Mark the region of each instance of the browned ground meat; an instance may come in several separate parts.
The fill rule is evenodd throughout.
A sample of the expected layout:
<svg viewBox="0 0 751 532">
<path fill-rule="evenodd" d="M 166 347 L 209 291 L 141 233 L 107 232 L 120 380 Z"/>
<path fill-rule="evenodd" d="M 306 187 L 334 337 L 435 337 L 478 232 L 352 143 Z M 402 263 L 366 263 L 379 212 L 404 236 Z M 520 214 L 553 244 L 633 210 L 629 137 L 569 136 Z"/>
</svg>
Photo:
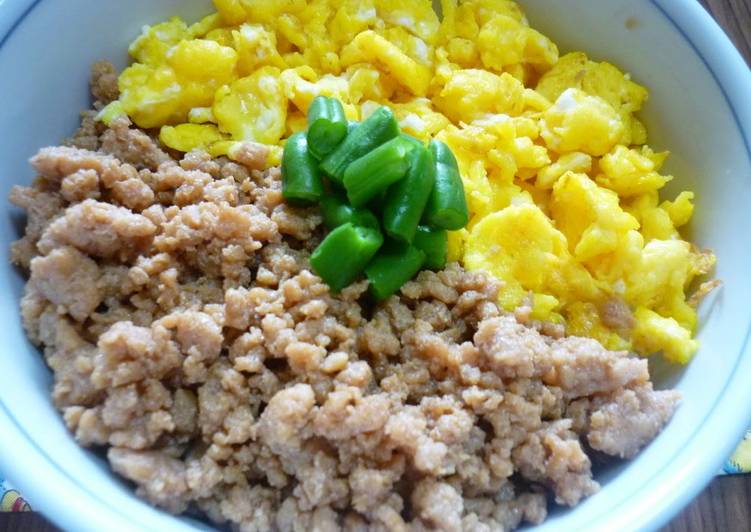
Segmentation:
<svg viewBox="0 0 751 532">
<path fill-rule="evenodd" d="M 31 188 L 15 187 L 10 199 L 28 212 L 28 231 L 13 247 L 13 261 L 31 272 L 20 310 L 30 338 L 41 347 L 54 375 L 53 400 L 81 444 L 106 446 L 113 469 L 136 484 L 138 495 L 175 513 L 197 508 L 212 520 L 240 530 L 500 530 L 545 520 L 548 492 L 558 504 L 573 505 L 599 488 L 591 473 L 590 450 L 628 458 L 657 435 L 679 402 L 677 393 L 653 391 L 645 360 L 605 349 L 593 340 L 563 336 L 559 327 L 524 323 L 530 312 L 506 315 L 496 305 L 499 286 L 483 273 L 468 273 L 455 263 L 440 272 L 423 272 L 396 295 L 377 307 L 368 304 L 363 281 L 334 296 L 309 267 L 308 256 L 321 237 L 319 212 L 289 207 L 282 202 L 279 169 L 261 171 L 267 150 L 248 143 L 238 156 L 242 164 L 196 152 L 173 161 L 150 136 L 122 120 L 105 130 L 85 116 L 82 129 L 68 147 L 43 148 L 31 161 L 39 176 Z M 110 68 L 96 66 L 94 95 L 103 102 L 115 96 Z M 614 301 L 613 321 L 628 320 Z"/>
<path fill-rule="evenodd" d="M 90 83 L 92 95 L 96 103 L 104 105 L 108 104 L 118 98 L 120 94 L 118 84 L 118 74 L 112 64 L 107 61 L 98 61 L 92 67 L 91 72 Z"/>
</svg>

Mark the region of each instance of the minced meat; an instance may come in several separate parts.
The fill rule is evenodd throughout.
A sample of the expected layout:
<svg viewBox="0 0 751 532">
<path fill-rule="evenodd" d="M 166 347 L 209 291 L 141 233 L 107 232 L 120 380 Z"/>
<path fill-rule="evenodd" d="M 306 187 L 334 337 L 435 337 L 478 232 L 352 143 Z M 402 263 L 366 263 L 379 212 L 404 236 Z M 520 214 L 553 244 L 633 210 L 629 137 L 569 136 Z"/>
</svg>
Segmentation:
<svg viewBox="0 0 751 532">
<path fill-rule="evenodd" d="M 240 530 L 497 530 L 545 520 L 549 498 L 571 507 L 599 489 L 592 475 L 591 452 L 629 458 L 659 433 L 678 404 L 677 392 L 653 390 L 645 360 L 605 349 L 594 340 L 564 336 L 560 327 L 528 322 L 529 312 L 503 313 L 496 304 L 501 287 L 484 273 L 468 273 L 455 263 L 438 272 L 425 271 L 380 306 L 368 303 L 366 282 L 356 283 L 335 296 L 309 266 L 309 255 L 322 237 L 320 213 L 283 204 L 279 168 L 263 171 L 267 149 L 248 143 L 236 162 L 194 151 L 175 161 L 149 134 L 120 119 L 105 129 L 85 113 L 81 131 L 65 146 L 42 149 L 31 161 L 39 176 L 31 187 L 15 187 L 10 199 L 29 213 L 26 234 L 13 246 L 13 261 L 31 273 L 20 308 L 30 339 L 41 347 L 54 376 L 53 401 L 82 445 L 106 446 L 112 468 L 135 484 L 139 496 L 172 512 L 201 511 L 209 520 Z M 94 77 L 95 109 L 117 96 L 111 68 L 98 63 Z M 614 304 L 614 320 L 626 319 Z"/>
</svg>

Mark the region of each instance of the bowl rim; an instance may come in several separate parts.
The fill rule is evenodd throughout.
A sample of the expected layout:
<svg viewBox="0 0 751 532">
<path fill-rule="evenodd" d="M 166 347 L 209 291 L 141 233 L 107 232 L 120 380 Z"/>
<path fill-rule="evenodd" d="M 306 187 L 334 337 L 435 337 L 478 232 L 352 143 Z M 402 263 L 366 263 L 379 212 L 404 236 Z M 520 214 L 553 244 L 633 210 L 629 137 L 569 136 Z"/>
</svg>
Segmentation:
<svg viewBox="0 0 751 532">
<path fill-rule="evenodd" d="M 697 426 L 686 446 L 676 450 L 648 480 L 613 507 L 605 509 L 587 525 L 586 530 L 612 529 L 621 530 L 653 530 L 662 526 L 692 499 L 711 481 L 744 433 L 751 418 L 751 390 L 743 376 L 751 373 L 751 327 L 723 390 L 716 398 L 703 423 Z M 0 455 L 0 468 L 22 491 L 35 507 L 62 528 L 84 530 L 121 529 L 126 522 L 131 529 L 135 524 L 145 531 L 154 526 L 134 515 L 126 515 L 91 491 L 46 454 L 42 445 L 31 439 L 14 417 L 9 406 L 0 401 L 0 431 L 6 444 Z M 751 164 L 751 101 L 746 95 L 751 94 L 751 70 L 729 38 L 697 0 L 648 0 L 690 46 L 709 72 L 723 96 L 733 116 Z M 0 0 L 0 51 L 16 30 L 43 0 Z M 717 407 L 721 402 L 738 405 L 734 423 L 728 424 L 728 418 L 717 415 Z M 611 512 L 616 508 L 627 509 L 618 515 Z"/>
<path fill-rule="evenodd" d="M 751 388 L 744 377 L 751 369 L 751 325 L 750 323 L 723 392 L 717 396 L 711 409 L 689 438 L 687 445 L 679 449 L 645 482 L 617 505 L 605 510 L 609 512 L 617 508 L 629 508 L 627 512 L 621 512 L 620 519 L 610 519 L 608 525 L 615 530 L 654 530 L 662 527 L 694 498 L 712 481 L 748 429 L 751 422 Z M 751 72 L 748 65 L 726 33 L 698 1 L 684 0 L 648 0 L 692 49 L 714 80 L 732 115 L 745 149 L 745 155 L 751 165 L 751 100 L 743 96 L 751 93 Z M 732 418 L 727 414 L 718 415 L 719 403 L 739 405 Z M 595 530 L 605 522 L 601 513 L 587 530 Z M 718 439 L 716 434 L 722 434 L 724 439 Z"/>
</svg>

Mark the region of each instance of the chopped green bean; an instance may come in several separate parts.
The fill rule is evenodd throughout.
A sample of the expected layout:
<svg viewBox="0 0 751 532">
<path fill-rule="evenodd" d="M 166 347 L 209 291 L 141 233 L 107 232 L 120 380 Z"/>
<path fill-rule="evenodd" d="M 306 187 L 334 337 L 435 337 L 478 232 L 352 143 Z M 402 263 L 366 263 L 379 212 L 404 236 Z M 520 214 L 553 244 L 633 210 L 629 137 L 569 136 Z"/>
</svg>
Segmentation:
<svg viewBox="0 0 751 532">
<path fill-rule="evenodd" d="M 346 223 L 332 230 L 310 256 L 310 263 L 313 269 L 329 286 L 332 292 L 336 293 L 353 282 L 376 253 L 383 243 L 383 238 L 380 232 L 374 229 L 355 226 L 351 223 Z"/>
<path fill-rule="evenodd" d="M 307 204 L 319 201 L 324 192 L 322 180 L 316 162 L 309 152 L 305 132 L 300 132 L 291 136 L 286 142 L 284 147 L 281 172 L 283 185 L 282 190 L 283 197 L 292 203 Z"/>
<path fill-rule="evenodd" d="M 321 201 L 321 210 L 324 222 L 329 229 L 333 229 L 345 223 L 350 222 L 358 226 L 379 229 L 380 227 L 378 220 L 372 212 L 363 208 L 353 208 L 342 195 L 338 193 L 333 193 L 323 197 Z"/>
<path fill-rule="evenodd" d="M 449 147 L 441 141 L 435 140 L 430 142 L 429 148 L 434 158 L 436 167 L 435 182 L 433 190 L 426 206 L 424 219 L 432 226 L 450 230 L 457 230 L 466 226 L 469 220 L 467 204 L 462 181 L 456 160 Z"/>
<path fill-rule="evenodd" d="M 409 166 L 405 178 L 397 182 L 390 187 L 384 203 L 383 214 L 383 222 L 385 231 L 391 238 L 411 244 L 435 182 L 435 166 L 431 152 L 420 144 L 412 150 L 408 157 Z"/>
<path fill-rule="evenodd" d="M 321 168 L 332 181 L 341 183 L 344 177 L 345 170 L 354 161 L 365 155 L 384 143 L 399 135 L 399 127 L 390 109 L 386 107 L 381 107 L 346 136 L 344 140 L 322 162 Z"/>
<path fill-rule="evenodd" d="M 307 138 L 310 152 L 316 159 L 320 160 L 333 151 L 348 133 L 348 123 L 341 102 L 337 99 L 324 96 L 317 96 L 310 105 L 307 116 L 308 126 Z"/>
<path fill-rule="evenodd" d="M 323 197 L 320 206 L 324 223 L 329 229 L 333 229 L 343 224 L 351 221 L 354 209 L 339 193 L 333 193 Z"/>
<path fill-rule="evenodd" d="M 378 301 L 383 301 L 396 292 L 419 271 L 427 257 L 423 251 L 413 246 L 401 245 L 403 246 L 393 246 L 389 249 L 381 252 L 365 267 L 365 274 L 370 283 L 369 289 L 374 298 Z"/>
<path fill-rule="evenodd" d="M 354 208 L 352 216 L 352 223 L 358 226 L 370 228 L 380 230 L 380 224 L 377 218 L 370 210 L 363 208 Z"/>
<path fill-rule="evenodd" d="M 342 104 L 334 98 L 319 96 L 314 99 L 308 110 L 308 130 L 291 136 L 285 145 L 282 163 L 283 197 L 291 203 L 306 205 L 319 202 L 324 223 L 330 231 L 310 257 L 310 265 L 335 293 L 354 282 L 363 271 L 370 282 L 370 292 L 378 302 L 395 293 L 422 268 L 439 269 L 446 265 L 448 252 L 448 230 L 460 229 L 468 224 L 468 209 L 457 161 L 447 144 L 433 139 L 428 146 L 417 138 L 400 131 L 392 111 L 382 106 L 362 122 L 347 121 Z M 381 226 L 389 238 L 385 246 Z"/>
<path fill-rule="evenodd" d="M 425 144 L 421 141 L 415 137 L 406 133 L 401 133 L 401 137 L 409 141 L 414 145 L 417 147 L 425 147 Z"/>
<path fill-rule="evenodd" d="M 349 199 L 353 206 L 362 206 L 404 176 L 409 166 L 407 155 L 414 147 L 412 143 L 400 137 L 396 137 L 351 163 L 345 171 L 343 182 Z"/>
<path fill-rule="evenodd" d="M 439 229 L 435 229 L 425 226 L 419 226 L 414 238 L 413 245 L 424 252 L 427 257 L 423 266 L 428 269 L 438 270 L 444 268 L 447 262 L 448 246 L 448 236 L 446 230 Z"/>
</svg>

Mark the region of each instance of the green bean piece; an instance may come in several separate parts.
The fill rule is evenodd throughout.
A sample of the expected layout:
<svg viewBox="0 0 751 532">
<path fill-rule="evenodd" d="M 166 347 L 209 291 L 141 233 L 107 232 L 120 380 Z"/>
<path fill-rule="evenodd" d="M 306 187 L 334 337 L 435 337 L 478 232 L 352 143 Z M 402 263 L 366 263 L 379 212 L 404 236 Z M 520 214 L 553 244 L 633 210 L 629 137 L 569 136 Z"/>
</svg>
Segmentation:
<svg viewBox="0 0 751 532">
<path fill-rule="evenodd" d="M 331 230 L 339 226 L 352 221 L 352 217 L 354 209 L 341 194 L 335 193 L 325 195 L 322 199 L 320 205 L 323 221 L 327 228 Z"/>
<path fill-rule="evenodd" d="M 414 136 L 402 132 L 401 137 L 409 141 L 417 147 L 425 147 L 425 144 Z"/>
<path fill-rule="evenodd" d="M 401 245 L 403 246 L 390 246 L 390 249 L 378 253 L 372 261 L 365 267 L 365 274 L 370 283 L 369 288 L 370 292 L 377 301 L 383 301 L 396 292 L 420 270 L 426 258 L 425 252 L 413 246 Z"/>
<path fill-rule="evenodd" d="M 399 135 L 399 127 L 390 109 L 386 107 L 380 107 L 369 117 L 352 130 L 338 146 L 321 162 L 321 168 L 332 181 L 341 183 L 346 169 L 352 162 L 370 152 L 382 144 Z"/>
<path fill-rule="evenodd" d="M 319 201 L 324 192 L 323 185 L 317 163 L 308 151 L 306 132 L 299 132 L 289 137 L 284 146 L 281 171 L 283 187 L 282 193 L 284 198 L 291 203 L 302 204 L 310 204 Z"/>
<path fill-rule="evenodd" d="M 467 204 L 462 181 L 456 160 L 449 147 L 441 141 L 432 140 L 428 146 L 434 158 L 436 167 L 435 182 L 433 190 L 426 206 L 424 219 L 432 226 L 449 230 L 457 230 L 466 226 L 469 219 Z"/>
<path fill-rule="evenodd" d="M 352 133 L 360 124 L 360 122 L 358 121 L 354 121 L 350 120 L 349 122 L 348 120 L 348 126 L 347 133 L 348 135 Z"/>
<path fill-rule="evenodd" d="M 380 231 L 380 224 L 376 216 L 369 210 L 364 208 L 359 207 L 354 209 L 351 222 L 357 226 L 375 229 Z"/>
<path fill-rule="evenodd" d="M 333 151 L 345 137 L 348 131 L 348 123 L 341 102 L 337 99 L 324 96 L 317 96 L 310 105 L 307 116 L 308 128 L 307 138 L 310 152 L 316 159 L 320 160 Z"/>
<path fill-rule="evenodd" d="M 350 205 L 342 194 L 336 193 L 323 196 L 320 205 L 324 223 L 330 230 L 346 223 L 350 222 L 357 226 L 376 229 L 380 229 L 380 225 L 375 215 L 369 210 L 362 208 L 355 208 Z"/>
<path fill-rule="evenodd" d="M 412 242 L 435 182 L 435 166 L 432 155 L 428 149 L 421 145 L 412 150 L 408 156 L 409 166 L 405 178 L 390 186 L 384 203 L 383 214 L 382 218 L 385 232 L 393 239 L 408 243 Z"/>
<path fill-rule="evenodd" d="M 315 273 L 321 277 L 329 286 L 333 293 L 337 293 L 354 281 L 377 252 L 383 243 L 383 237 L 378 230 L 356 226 L 351 223 L 346 223 L 332 230 L 310 256 L 310 263 Z"/>
<path fill-rule="evenodd" d="M 414 238 L 413 245 L 425 253 L 426 259 L 423 267 L 427 269 L 439 270 L 445 267 L 447 261 L 448 247 L 448 236 L 446 230 L 439 229 L 435 229 L 422 225 L 418 227 Z"/>
<path fill-rule="evenodd" d="M 349 164 L 344 174 L 343 183 L 351 204 L 356 207 L 365 205 L 373 198 L 393 184 L 403 178 L 409 167 L 407 155 L 414 147 L 410 142 L 400 137 L 396 137 Z"/>
</svg>

